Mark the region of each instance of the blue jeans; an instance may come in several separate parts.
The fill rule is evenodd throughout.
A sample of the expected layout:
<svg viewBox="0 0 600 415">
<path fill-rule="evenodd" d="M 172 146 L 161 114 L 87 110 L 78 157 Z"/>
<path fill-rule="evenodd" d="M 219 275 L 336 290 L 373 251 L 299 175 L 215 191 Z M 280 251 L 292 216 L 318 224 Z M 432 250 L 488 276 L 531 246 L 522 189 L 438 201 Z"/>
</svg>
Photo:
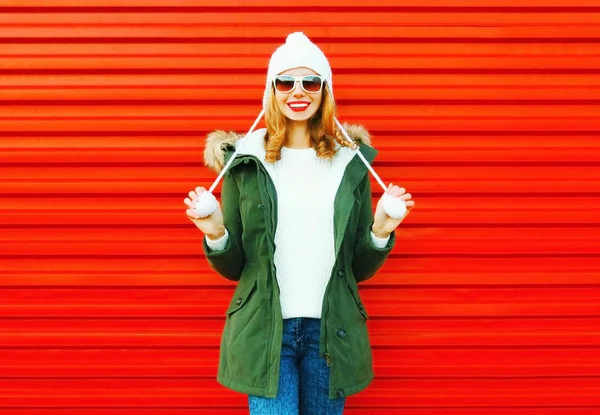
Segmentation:
<svg viewBox="0 0 600 415">
<path fill-rule="evenodd" d="M 249 395 L 249 407 L 251 415 L 335 415 L 343 413 L 345 398 L 329 399 L 328 395 L 329 385 L 329 369 L 324 358 L 319 356 L 320 319 L 304 318 L 283 319 L 283 339 L 281 357 L 278 393 L 276 398 L 267 398 Z"/>
</svg>

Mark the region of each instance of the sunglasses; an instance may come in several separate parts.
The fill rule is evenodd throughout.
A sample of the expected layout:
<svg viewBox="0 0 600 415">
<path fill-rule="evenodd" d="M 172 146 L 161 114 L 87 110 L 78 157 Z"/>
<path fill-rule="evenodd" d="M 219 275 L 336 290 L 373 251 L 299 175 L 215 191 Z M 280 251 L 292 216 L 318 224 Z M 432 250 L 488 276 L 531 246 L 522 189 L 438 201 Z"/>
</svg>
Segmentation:
<svg viewBox="0 0 600 415">
<path fill-rule="evenodd" d="M 308 75 L 299 77 L 288 75 L 279 75 L 275 77 L 273 82 L 275 90 L 281 93 L 288 93 L 295 89 L 296 82 L 300 82 L 301 87 L 305 92 L 313 94 L 321 91 L 325 80 L 321 76 L 315 75 Z"/>
</svg>

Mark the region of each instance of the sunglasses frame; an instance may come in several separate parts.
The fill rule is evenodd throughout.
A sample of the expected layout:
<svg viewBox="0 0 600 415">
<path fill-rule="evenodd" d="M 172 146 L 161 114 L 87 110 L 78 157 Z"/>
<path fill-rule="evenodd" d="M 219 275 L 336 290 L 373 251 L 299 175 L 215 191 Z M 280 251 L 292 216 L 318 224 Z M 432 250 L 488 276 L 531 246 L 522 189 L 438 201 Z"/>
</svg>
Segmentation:
<svg viewBox="0 0 600 415">
<path fill-rule="evenodd" d="M 288 93 L 292 92 L 296 87 L 296 85 L 299 81 L 302 90 L 309 94 L 316 94 L 321 92 L 326 82 L 323 76 L 317 75 L 291 76 L 293 75 L 276 75 L 273 80 L 273 87 L 276 92 L 283 93 Z M 302 80 L 307 77 L 316 78 L 320 79 L 321 83 L 320 87 L 318 91 L 309 91 L 304 88 Z M 290 90 L 286 91 L 280 91 L 277 89 L 276 82 L 279 77 L 293 78 L 294 82 L 293 86 Z"/>
</svg>

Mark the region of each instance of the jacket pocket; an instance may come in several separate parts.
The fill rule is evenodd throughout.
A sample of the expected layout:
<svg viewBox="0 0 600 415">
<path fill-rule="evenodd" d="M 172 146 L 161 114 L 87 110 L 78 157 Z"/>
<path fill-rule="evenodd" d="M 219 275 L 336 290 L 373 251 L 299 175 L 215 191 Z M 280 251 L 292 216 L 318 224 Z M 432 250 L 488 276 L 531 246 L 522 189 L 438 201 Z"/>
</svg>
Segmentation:
<svg viewBox="0 0 600 415">
<path fill-rule="evenodd" d="M 353 298 L 355 303 L 358 310 L 365 320 L 369 318 L 368 314 L 364 305 L 361 300 L 360 296 L 357 290 L 355 290 L 347 281 L 347 286 Z"/>
<path fill-rule="evenodd" d="M 230 315 L 241 309 L 248 302 L 252 295 L 255 290 L 257 282 L 255 278 L 250 283 L 242 285 L 238 285 L 234 293 L 234 295 L 226 312 L 226 315 Z"/>
</svg>

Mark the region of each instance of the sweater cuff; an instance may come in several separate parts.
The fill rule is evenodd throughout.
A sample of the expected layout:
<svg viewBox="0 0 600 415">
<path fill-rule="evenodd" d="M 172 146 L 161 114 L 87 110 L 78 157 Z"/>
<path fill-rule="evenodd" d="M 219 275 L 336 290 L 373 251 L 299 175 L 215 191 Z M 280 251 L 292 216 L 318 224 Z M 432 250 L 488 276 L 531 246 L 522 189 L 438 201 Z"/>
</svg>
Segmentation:
<svg viewBox="0 0 600 415">
<path fill-rule="evenodd" d="M 224 250 L 227 244 L 228 239 L 229 235 L 227 229 L 225 229 L 225 231 L 224 235 L 220 238 L 216 240 L 212 240 L 206 237 L 207 236 L 204 237 L 207 245 L 211 250 L 212 251 L 220 251 Z"/>
<path fill-rule="evenodd" d="M 371 239 L 375 247 L 381 249 L 386 247 L 388 242 L 390 238 L 390 234 L 385 238 L 381 238 L 377 237 L 371 230 Z"/>
</svg>

